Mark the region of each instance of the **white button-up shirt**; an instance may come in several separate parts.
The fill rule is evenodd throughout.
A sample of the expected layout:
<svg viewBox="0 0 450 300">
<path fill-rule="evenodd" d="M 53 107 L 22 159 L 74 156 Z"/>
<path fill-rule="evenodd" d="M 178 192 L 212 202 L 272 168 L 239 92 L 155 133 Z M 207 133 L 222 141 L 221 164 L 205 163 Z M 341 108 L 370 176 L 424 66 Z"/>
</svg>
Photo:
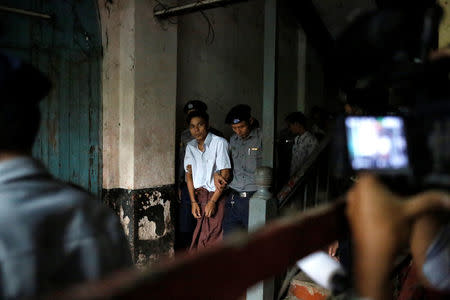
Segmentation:
<svg viewBox="0 0 450 300">
<path fill-rule="evenodd" d="M 228 152 L 228 142 L 224 139 L 209 132 L 204 142 L 204 150 L 203 152 L 198 149 L 198 144 L 195 139 L 189 142 L 186 147 L 186 152 L 184 162 L 185 171 L 187 172 L 187 166 L 191 164 L 194 188 L 204 188 L 211 192 L 215 191 L 214 178 L 214 173 L 223 169 L 231 169 L 231 164 Z"/>
</svg>

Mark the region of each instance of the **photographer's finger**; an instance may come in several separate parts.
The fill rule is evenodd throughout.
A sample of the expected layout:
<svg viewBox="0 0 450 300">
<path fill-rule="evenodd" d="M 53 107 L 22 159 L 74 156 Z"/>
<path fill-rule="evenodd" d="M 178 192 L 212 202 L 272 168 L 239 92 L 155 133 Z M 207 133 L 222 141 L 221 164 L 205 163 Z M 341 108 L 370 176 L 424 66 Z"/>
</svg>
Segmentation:
<svg viewBox="0 0 450 300">
<path fill-rule="evenodd" d="M 345 210 L 346 216 L 349 218 L 351 218 L 352 215 L 354 210 L 354 195 L 355 191 L 352 189 L 351 189 L 347 192 L 346 196 L 346 200 L 347 204 Z"/>
<path fill-rule="evenodd" d="M 450 211 L 450 195 L 447 193 L 434 191 L 430 191 L 415 196 L 409 200 L 405 204 L 405 215 L 409 218 L 413 218 L 425 213 L 436 211 L 440 211 L 445 210 Z"/>
<path fill-rule="evenodd" d="M 363 192 L 370 193 L 378 193 L 381 191 L 387 191 L 387 189 L 377 178 L 377 177 L 372 174 L 368 173 L 362 173 L 358 176 L 358 180 L 355 186 L 356 187 L 361 191 Z"/>
</svg>

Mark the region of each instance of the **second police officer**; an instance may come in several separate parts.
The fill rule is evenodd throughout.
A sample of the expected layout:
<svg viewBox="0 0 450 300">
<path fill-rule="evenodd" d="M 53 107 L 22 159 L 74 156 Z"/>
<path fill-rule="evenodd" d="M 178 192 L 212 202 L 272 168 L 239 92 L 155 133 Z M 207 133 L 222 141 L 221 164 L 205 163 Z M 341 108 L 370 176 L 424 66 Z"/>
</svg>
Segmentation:
<svg viewBox="0 0 450 300">
<path fill-rule="evenodd" d="M 230 125 L 234 133 L 230 139 L 230 148 L 233 170 L 233 178 L 229 186 L 230 187 L 225 207 L 225 214 L 223 222 L 224 236 L 235 230 L 248 228 L 249 200 L 256 191 L 257 187 L 255 183 L 255 174 L 256 168 L 260 166 L 262 161 L 262 133 L 259 127 L 258 121 L 251 116 L 251 108 L 247 105 L 241 104 L 232 108 L 229 112 L 226 117 L 225 123 Z"/>
</svg>

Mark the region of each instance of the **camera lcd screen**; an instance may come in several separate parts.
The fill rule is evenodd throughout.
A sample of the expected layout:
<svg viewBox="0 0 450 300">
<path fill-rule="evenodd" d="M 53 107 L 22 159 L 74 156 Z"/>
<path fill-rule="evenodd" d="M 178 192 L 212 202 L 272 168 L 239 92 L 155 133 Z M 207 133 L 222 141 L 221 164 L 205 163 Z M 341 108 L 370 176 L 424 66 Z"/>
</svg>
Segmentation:
<svg viewBox="0 0 450 300">
<path fill-rule="evenodd" d="M 365 116 L 364 117 L 350 116 L 345 119 L 347 139 L 347 146 L 351 165 L 354 170 L 400 171 L 408 169 L 409 163 L 404 122 L 402 118 L 394 116 L 385 116 L 381 117 Z"/>
</svg>

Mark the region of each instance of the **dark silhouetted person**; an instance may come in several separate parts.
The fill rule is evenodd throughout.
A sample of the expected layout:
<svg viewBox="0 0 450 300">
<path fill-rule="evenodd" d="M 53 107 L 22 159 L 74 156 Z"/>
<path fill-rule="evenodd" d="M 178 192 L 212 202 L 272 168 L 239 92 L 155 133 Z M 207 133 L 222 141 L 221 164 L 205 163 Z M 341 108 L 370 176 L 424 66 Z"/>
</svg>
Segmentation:
<svg viewBox="0 0 450 300">
<path fill-rule="evenodd" d="M 288 128 L 291 133 L 296 136 L 294 142 L 292 149 L 292 153 L 290 171 L 290 176 L 292 176 L 301 168 L 318 145 L 318 140 L 312 133 L 307 130 L 307 120 L 305 116 L 302 112 L 293 112 L 286 117 L 285 120 L 287 122 Z"/>
</svg>

